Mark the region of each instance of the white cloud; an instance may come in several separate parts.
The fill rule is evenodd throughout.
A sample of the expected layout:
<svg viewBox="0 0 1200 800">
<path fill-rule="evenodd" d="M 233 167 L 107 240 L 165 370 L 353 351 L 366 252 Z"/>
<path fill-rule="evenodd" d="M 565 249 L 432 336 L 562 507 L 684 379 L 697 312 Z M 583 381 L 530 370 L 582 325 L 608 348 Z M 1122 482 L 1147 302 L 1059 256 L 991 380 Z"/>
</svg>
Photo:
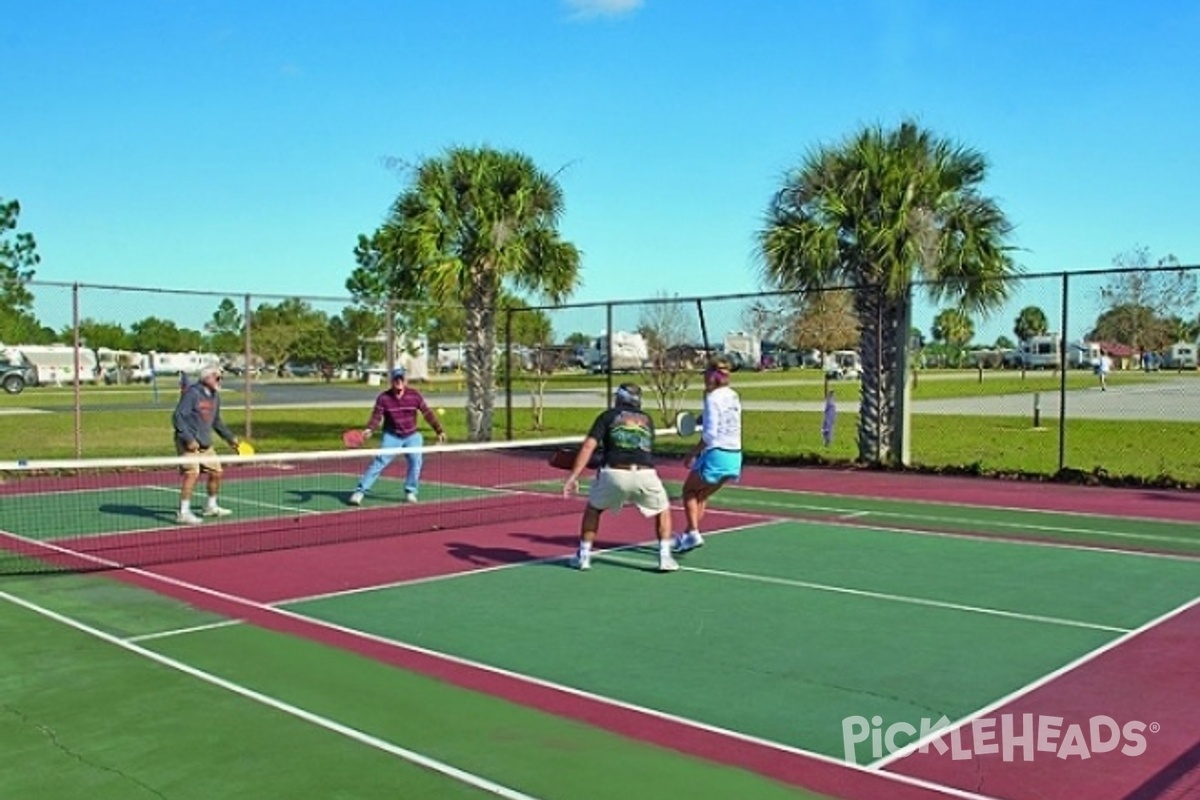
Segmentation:
<svg viewBox="0 0 1200 800">
<path fill-rule="evenodd" d="M 570 18 L 576 20 L 584 20 L 605 17 L 616 17 L 629 14 L 640 8 L 643 4 L 643 0 L 563 0 L 570 11 Z"/>
</svg>

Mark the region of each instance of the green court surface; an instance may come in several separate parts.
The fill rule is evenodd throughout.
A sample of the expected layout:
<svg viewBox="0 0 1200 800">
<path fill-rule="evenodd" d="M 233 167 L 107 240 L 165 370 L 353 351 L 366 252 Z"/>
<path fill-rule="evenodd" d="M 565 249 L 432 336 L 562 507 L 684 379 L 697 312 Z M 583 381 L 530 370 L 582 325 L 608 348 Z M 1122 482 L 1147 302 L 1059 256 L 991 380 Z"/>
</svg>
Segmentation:
<svg viewBox="0 0 1200 800">
<path fill-rule="evenodd" d="M 706 547 L 685 556 L 683 575 L 653 575 L 654 555 L 639 551 L 602 556 L 586 575 L 547 562 L 292 604 L 291 611 L 632 704 L 833 757 L 842 757 L 841 720 L 858 714 L 919 724 L 926 717 L 957 719 L 1004 696 L 1193 598 L 1200 583 L 1200 562 L 1017 543 L 790 522 L 770 524 L 709 537 Z"/>
<path fill-rule="evenodd" d="M 1193 524 L 814 495 L 732 487 L 721 492 L 722 506 L 769 515 L 820 519 L 771 519 L 709 534 L 705 547 L 683 556 L 678 574 L 655 574 L 653 550 L 642 544 L 598 553 L 590 573 L 575 572 L 553 557 L 445 575 L 445 541 L 433 533 L 405 538 L 412 561 L 427 560 L 430 572 L 414 580 L 267 606 L 245 603 L 260 615 L 293 615 L 410 646 L 585 698 L 774 747 L 782 754 L 812 753 L 827 761 L 843 759 L 842 720 L 855 715 L 907 722 L 970 716 L 1095 653 L 1198 597 L 1200 558 L 1124 551 L 1131 545 L 1200 553 L 1200 535 Z M 441 798 L 502 796 L 520 800 L 631 800 L 635 798 L 814 798 L 804 790 L 398 668 L 325 644 L 259 627 L 166 597 L 179 582 L 149 567 L 126 574 L 165 593 L 133 587 L 116 574 L 0 576 L 0 798 Z M 54 512 L 44 498 L 6 497 L 0 503 L 0 529 L 30 531 L 27 513 L 44 514 L 49 537 L 129 530 L 137 507 L 173 515 L 176 486 L 111 489 Z M 281 476 L 270 489 L 230 486 L 221 496 L 243 519 L 277 515 L 280 498 L 315 513 L 345 508 L 346 476 L 316 486 Z M 499 548 L 514 542 L 482 525 L 452 535 Z M 470 489 L 426 483 L 422 501 L 468 496 Z M 260 552 L 254 569 L 263 582 L 288 562 Z M 400 499 L 401 483 L 380 483 L 383 496 Z M 627 512 L 606 526 L 641 523 Z"/>
<path fill-rule="evenodd" d="M 736 769 L 715 765 L 403 671 L 331 647 L 245 625 L 213 626 L 217 619 L 169 600 L 95 576 L 42 576 L 0 581 L 0 628 L 14 645 L 0 649 L 0 797 L 117 800 L 167 797 L 177 800 L 312 798 L 567 798 L 624 800 L 651 795 L 650 786 L 697 798 L 805 799 L 818 797 Z M 25 607 L 36 600 L 39 607 L 64 616 L 54 620 Z"/>
<path fill-rule="evenodd" d="M 179 482 L 177 477 L 168 482 L 129 485 L 46 494 L 34 493 L 4 496 L 0 505 L 0 530 L 15 532 L 27 538 L 50 540 L 89 534 L 125 533 L 174 526 L 179 500 Z M 220 491 L 220 503 L 234 510 L 238 521 L 273 518 L 288 514 L 307 515 L 347 510 L 347 501 L 357 476 L 342 474 L 284 474 L 277 477 L 225 480 Z M 497 494 L 495 490 L 426 481 L 422 486 L 422 500 L 430 504 Z M 383 477 L 375 485 L 362 506 L 397 503 L 404 498 L 403 481 Z M 205 498 L 202 480 L 195 496 L 196 507 Z"/>
</svg>

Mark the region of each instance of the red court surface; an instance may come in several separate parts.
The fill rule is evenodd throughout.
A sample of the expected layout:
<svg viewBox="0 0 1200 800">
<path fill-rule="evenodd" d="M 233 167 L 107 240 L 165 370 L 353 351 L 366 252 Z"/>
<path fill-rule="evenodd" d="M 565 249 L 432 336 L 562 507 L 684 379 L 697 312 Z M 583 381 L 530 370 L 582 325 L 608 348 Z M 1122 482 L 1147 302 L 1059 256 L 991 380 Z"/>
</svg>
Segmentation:
<svg viewBox="0 0 1200 800">
<path fill-rule="evenodd" d="M 986 713 L 998 721 L 1003 714 L 1065 717 L 1061 728 L 1099 716 L 1158 725 L 1143 754 L 1097 753 L 1085 760 L 1037 751 L 1031 763 L 975 754 L 969 725 L 961 733 L 961 748 L 971 748 L 971 757 L 957 760 L 950 754 L 913 754 L 876 771 L 852 766 L 636 709 L 309 620 L 264 605 L 272 602 L 570 555 L 577 541 L 578 513 L 521 521 L 159 566 L 148 572 L 121 573 L 122 579 L 253 624 L 317 640 L 401 667 L 706 759 L 735 766 L 845 800 L 963 798 L 1131 800 L 1195 797 L 1184 787 L 1195 780 L 1200 728 L 1200 609 L 1192 608 Z M 746 473 L 746 486 L 1152 518 L 1197 519 L 1200 504 L 1192 493 L 1105 489 L 831 470 L 783 470 L 755 468 Z M 629 509 L 604 523 L 598 546 L 610 547 L 647 541 L 651 527 Z M 761 521 L 762 517 L 709 511 L 713 529 Z M 362 510 L 363 515 L 403 514 L 403 507 Z M 664 478 L 681 478 L 668 466 Z M 675 511 L 678 531 L 683 515 Z"/>
</svg>

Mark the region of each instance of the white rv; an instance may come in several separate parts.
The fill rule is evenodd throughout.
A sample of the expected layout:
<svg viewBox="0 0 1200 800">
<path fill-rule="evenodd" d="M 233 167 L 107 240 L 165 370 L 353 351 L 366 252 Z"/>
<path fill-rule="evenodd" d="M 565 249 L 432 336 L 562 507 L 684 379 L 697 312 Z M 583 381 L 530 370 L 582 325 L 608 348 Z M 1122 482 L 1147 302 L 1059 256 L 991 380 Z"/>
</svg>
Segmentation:
<svg viewBox="0 0 1200 800">
<path fill-rule="evenodd" d="M 732 331 L 726 334 L 723 344 L 723 352 L 726 358 L 730 359 L 735 369 L 759 369 L 762 362 L 762 343 L 760 337 L 741 331 Z"/>
<path fill-rule="evenodd" d="M 17 350 L 36 371 L 39 384 L 52 386 L 74 383 L 76 378 L 76 366 L 78 362 L 78 380 L 82 383 L 94 383 L 97 379 L 98 368 L 96 354 L 90 349 L 80 347 L 77 357 L 75 347 L 68 345 L 16 345 L 11 348 Z"/>
<path fill-rule="evenodd" d="M 1018 352 L 1020 366 L 1026 369 L 1047 369 L 1056 370 L 1061 367 L 1061 337 L 1056 332 L 1043 335 L 1034 336 L 1020 342 Z"/>
<path fill-rule="evenodd" d="M 611 371 L 636 371 L 644 368 L 649 363 L 649 351 L 647 343 L 641 334 L 621 331 L 617 331 L 612 334 L 613 352 L 611 362 Z M 608 371 L 610 359 L 608 352 L 609 337 L 606 333 L 595 339 L 583 356 L 588 369 L 596 373 Z"/>
<path fill-rule="evenodd" d="M 1166 361 L 1166 367 L 1173 369 L 1196 369 L 1198 364 L 1197 344 L 1188 342 L 1179 342 L 1172 345 L 1169 350 Z"/>
</svg>

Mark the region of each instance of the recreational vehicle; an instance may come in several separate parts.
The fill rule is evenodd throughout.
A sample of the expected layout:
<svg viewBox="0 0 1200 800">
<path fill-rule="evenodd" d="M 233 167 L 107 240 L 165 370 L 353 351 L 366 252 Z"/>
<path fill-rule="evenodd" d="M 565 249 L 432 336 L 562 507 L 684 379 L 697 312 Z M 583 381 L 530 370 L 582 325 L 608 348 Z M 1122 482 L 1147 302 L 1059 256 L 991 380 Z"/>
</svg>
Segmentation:
<svg viewBox="0 0 1200 800">
<path fill-rule="evenodd" d="M 1034 336 L 1020 342 L 1018 351 L 1021 367 L 1025 369 L 1046 369 L 1057 370 L 1062 366 L 1061 353 L 1061 337 L 1057 334 L 1051 333 L 1043 335 Z"/>
<path fill-rule="evenodd" d="M 1198 364 L 1196 344 L 1188 342 L 1178 342 L 1171 346 L 1167 354 L 1166 367 L 1172 369 L 1196 369 Z"/>
<path fill-rule="evenodd" d="M 762 340 L 757 336 L 741 331 L 732 331 L 726 334 L 723 344 L 723 354 L 728 358 L 735 369 L 760 369 L 762 362 Z"/>
<path fill-rule="evenodd" d="M 612 334 L 612 346 L 611 371 L 636 371 L 644 368 L 649 361 L 649 352 L 647 343 L 641 334 L 621 331 L 617 331 Z M 594 373 L 607 372 L 610 368 L 608 349 L 609 338 L 606 333 L 594 340 L 584 356 L 587 367 Z"/>
</svg>

